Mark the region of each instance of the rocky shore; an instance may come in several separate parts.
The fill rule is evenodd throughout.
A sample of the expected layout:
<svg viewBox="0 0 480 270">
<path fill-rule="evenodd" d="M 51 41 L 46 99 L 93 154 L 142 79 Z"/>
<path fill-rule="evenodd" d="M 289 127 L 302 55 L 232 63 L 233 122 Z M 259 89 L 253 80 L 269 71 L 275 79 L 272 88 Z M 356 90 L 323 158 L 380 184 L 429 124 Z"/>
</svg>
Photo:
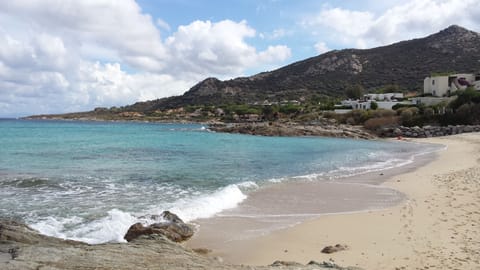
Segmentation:
<svg viewBox="0 0 480 270">
<path fill-rule="evenodd" d="M 318 123 L 303 124 L 288 122 L 258 122 L 254 123 L 242 123 L 220 124 L 213 124 L 209 125 L 209 129 L 213 131 L 220 132 L 245 134 L 267 136 L 318 136 L 342 138 L 373 139 L 377 139 L 377 136 L 360 126 L 345 125 L 332 123 L 328 124 L 323 123 L 317 124 Z"/>
<path fill-rule="evenodd" d="M 183 269 L 224 269 L 228 270 L 257 269 L 261 270 L 276 269 L 296 269 L 300 270 L 319 269 L 329 269 L 362 270 L 355 267 L 341 267 L 330 262 L 319 262 L 312 261 L 306 265 L 293 262 L 278 261 L 274 262 L 269 266 L 255 267 L 240 265 L 230 265 L 222 262 L 222 258 L 213 258 L 203 255 L 204 252 L 190 250 L 179 244 L 159 234 L 143 235 L 126 243 L 111 243 L 92 245 L 80 242 L 55 238 L 42 235 L 22 223 L 9 220 L 0 220 L 0 270 L 30 270 L 47 269 L 51 270 L 86 269 L 123 269 L 127 270 L 144 269 L 166 269 L 170 270 Z"/>
<path fill-rule="evenodd" d="M 380 135 L 383 137 L 397 137 L 424 138 L 437 137 L 451 135 L 466 133 L 476 132 L 480 132 L 480 125 L 456 125 L 454 126 L 451 125 L 447 126 L 431 126 L 417 127 L 419 126 L 411 127 L 403 127 L 405 126 L 383 128 Z"/>
</svg>

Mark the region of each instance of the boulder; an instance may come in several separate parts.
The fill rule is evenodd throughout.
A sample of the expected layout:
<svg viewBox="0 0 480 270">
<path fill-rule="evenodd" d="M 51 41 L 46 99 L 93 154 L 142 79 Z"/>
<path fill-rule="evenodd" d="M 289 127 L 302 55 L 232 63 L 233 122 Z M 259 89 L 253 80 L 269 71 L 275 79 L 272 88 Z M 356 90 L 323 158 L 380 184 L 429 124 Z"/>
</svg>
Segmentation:
<svg viewBox="0 0 480 270">
<path fill-rule="evenodd" d="M 175 242 L 180 242 L 188 240 L 189 238 L 193 236 L 194 232 L 193 228 L 189 225 L 184 223 L 178 216 L 168 211 L 164 211 L 161 215 L 165 221 L 159 223 L 155 223 L 145 227 L 142 223 L 137 223 L 132 225 L 127 232 L 123 238 L 129 242 L 143 235 L 150 235 L 155 234 L 162 235 Z"/>
</svg>

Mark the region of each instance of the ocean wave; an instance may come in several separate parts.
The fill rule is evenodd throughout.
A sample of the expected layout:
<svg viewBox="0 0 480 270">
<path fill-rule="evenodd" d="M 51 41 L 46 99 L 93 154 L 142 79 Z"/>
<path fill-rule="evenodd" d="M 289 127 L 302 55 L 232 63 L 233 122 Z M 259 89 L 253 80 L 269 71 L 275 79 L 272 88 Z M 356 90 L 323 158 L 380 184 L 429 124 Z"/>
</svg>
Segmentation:
<svg viewBox="0 0 480 270">
<path fill-rule="evenodd" d="M 234 208 L 248 197 L 243 191 L 247 191 L 258 188 L 257 184 L 253 182 L 244 182 L 237 184 L 232 184 L 219 189 L 211 194 L 202 195 L 180 200 L 174 203 L 174 205 L 169 210 L 177 214 L 187 222 L 197 219 L 211 217 L 224 210 Z M 156 211 L 160 212 L 164 210 L 159 209 Z"/>
<path fill-rule="evenodd" d="M 18 188 L 42 188 L 44 187 L 61 189 L 61 187 L 57 182 L 47 178 L 27 177 L 28 178 L 18 177 L 20 178 L 8 179 L 7 179 L 0 181 L 0 186 L 6 186 Z"/>
<path fill-rule="evenodd" d="M 244 192 L 258 188 L 254 182 L 244 182 L 242 183 L 229 185 L 219 189 L 212 193 L 200 195 L 178 200 L 172 203 L 170 207 L 164 204 L 148 210 L 141 211 L 137 213 L 126 212 L 118 209 L 109 210 L 106 216 L 95 220 L 87 221 L 83 218 L 76 216 L 66 218 L 58 217 L 47 217 L 40 220 L 29 222 L 30 226 L 43 234 L 64 239 L 68 239 L 85 242 L 91 244 L 96 244 L 110 242 L 126 242 L 123 238 L 129 227 L 133 224 L 139 222 L 146 224 L 150 224 L 159 221 L 157 220 L 145 218 L 145 216 L 152 215 L 157 215 L 166 210 L 174 212 L 186 222 L 190 222 L 196 219 L 212 217 L 224 210 L 235 207 L 248 197 Z"/>
<path fill-rule="evenodd" d="M 345 178 L 369 173 L 382 171 L 405 166 L 414 162 L 415 159 L 421 156 L 444 150 L 447 146 L 432 144 L 416 143 L 408 142 L 411 144 L 418 144 L 419 147 L 418 152 L 411 153 L 400 158 L 390 156 L 392 155 L 385 151 L 377 151 L 365 154 L 370 158 L 363 163 L 355 166 L 338 166 L 334 169 L 324 172 L 314 173 L 302 175 L 287 177 L 272 178 L 267 181 L 271 183 L 280 183 L 285 181 L 300 180 L 308 181 L 329 180 Z"/>
<path fill-rule="evenodd" d="M 183 132 L 194 131 L 209 131 L 207 127 L 203 126 L 199 126 L 201 127 L 186 127 L 174 128 L 170 128 L 169 131 L 179 131 Z"/>
</svg>

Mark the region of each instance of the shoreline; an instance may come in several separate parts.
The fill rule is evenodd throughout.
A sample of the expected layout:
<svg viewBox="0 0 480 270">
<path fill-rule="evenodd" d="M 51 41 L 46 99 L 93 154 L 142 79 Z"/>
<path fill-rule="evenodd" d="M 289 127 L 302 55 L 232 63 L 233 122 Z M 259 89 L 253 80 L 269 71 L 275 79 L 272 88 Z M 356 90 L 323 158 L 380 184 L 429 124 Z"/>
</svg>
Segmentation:
<svg viewBox="0 0 480 270">
<path fill-rule="evenodd" d="M 446 145 L 447 149 L 438 152 L 433 160 L 416 168 L 417 160 L 412 163 L 412 170 L 405 169 L 398 174 L 385 175 L 386 180 L 381 186 L 394 189 L 406 195 L 407 199 L 398 205 L 381 210 L 325 215 L 301 223 L 292 227 L 281 229 L 262 236 L 239 241 L 229 241 L 221 250 L 213 249 L 212 256 L 219 256 L 229 263 L 252 265 L 265 265 L 276 259 L 305 263 L 311 260 L 332 260 L 339 264 L 365 267 L 367 269 L 422 269 L 426 267 L 433 269 L 443 269 L 454 268 L 459 265 L 480 267 L 480 255 L 472 249 L 462 253 L 460 251 L 480 241 L 479 204 L 479 181 L 471 180 L 465 185 L 465 175 L 474 175 L 478 172 L 480 156 L 478 149 L 480 145 L 480 133 L 470 133 L 461 135 L 411 140 L 415 142 L 428 142 Z M 463 215 L 458 211 L 465 211 L 450 204 L 448 200 L 458 200 L 452 195 L 458 195 L 468 203 L 467 211 L 474 216 Z M 349 246 L 349 250 L 331 254 L 321 254 L 324 246 L 342 244 Z M 450 184 L 451 174 L 458 174 L 457 181 L 463 181 L 455 192 L 445 190 L 444 186 Z M 476 237 L 463 241 L 464 248 L 460 250 L 454 242 L 458 235 L 467 236 L 476 231 Z M 466 223 L 476 217 L 478 222 L 471 223 L 470 227 L 463 230 L 454 228 Z M 442 219 L 446 215 L 453 215 L 458 222 Z M 207 245 L 209 241 L 193 243 L 187 245 Z"/>
<path fill-rule="evenodd" d="M 274 232 L 290 228 L 302 223 L 326 216 L 362 213 L 372 211 L 380 211 L 399 205 L 406 199 L 404 194 L 383 185 L 387 178 L 413 171 L 418 163 L 424 165 L 433 160 L 437 152 L 443 150 L 439 148 L 430 152 L 414 155 L 414 162 L 391 168 L 387 168 L 326 180 L 310 180 L 302 179 L 288 180 L 284 182 L 268 184 L 249 194 L 247 199 L 234 208 L 225 210 L 212 217 L 198 219 L 191 222 L 199 229 L 192 238 L 185 244 L 192 248 L 207 248 L 214 251 L 212 255 L 227 258 L 232 244 L 235 245 Z M 239 254 L 234 254 L 237 259 Z"/>
</svg>

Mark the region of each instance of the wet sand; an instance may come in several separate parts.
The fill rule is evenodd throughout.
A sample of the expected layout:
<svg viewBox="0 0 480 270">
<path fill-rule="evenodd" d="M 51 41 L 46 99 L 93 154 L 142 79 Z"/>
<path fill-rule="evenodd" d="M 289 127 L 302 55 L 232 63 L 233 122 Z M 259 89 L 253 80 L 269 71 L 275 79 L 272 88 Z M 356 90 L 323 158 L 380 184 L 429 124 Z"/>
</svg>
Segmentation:
<svg viewBox="0 0 480 270">
<path fill-rule="evenodd" d="M 306 192 L 304 198 L 316 198 L 326 196 L 338 199 L 348 195 L 352 198 L 376 198 L 371 200 L 354 200 L 337 205 L 353 206 L 365 209 L 377 209 L 382 206 L 388 209 L 355 213 L 328 215 L 327 211 L 340 212 L 342 209 L 331 209 L 312 212 L 304 201 L 300 200 L 296 203 L 281 204 L 282 200 L 278 200 L 278 207 L 272 213 L 272 219 L 277 214 L 275 221 L 269 224 L 278 224 L 279 217 L 286 218 L 285 224 L 297 219 L 299 225 L 265 229 L 265 224 L 258 223 L 255 217 L 243 215 L 237 209 L 218 218 L 201 221 L 202 230 L 188 245 L 194 247 L 206 247 L 213 250 L 212 256 L 220 256 L 228 262 L 252 265 L 265 265 L 277 260 L 295 261 L 305 263 L 311 260 L 322 261 L 330 260 L 342 265 L 356 265 L 368 269 L 480 269 L 480 164 L 480 134 L 474 133 L 446 137 L 416 140 L 422 142 L 445 144 L 447 149 L 436 154 L 434 160 L 429 163 L 427 158 L 419 159 L 405 167 L 380 173 L 354 178 L 353 182 L 363 183 L 368 180 L 370 184 L 387 181 L 380 186 L 364 186 L 365 190 L 342 194 L 344 187 L 325 194 L 325 189 L 315 189 L 313 183 L 295 184 L 296 192 Z M 339 244 L 349 245 L 349 250 L 331 254 L 324 254 L 319 251 L 328 245 Z M 287 216 L 285 213 L 298 208 L 300 213 L 312 215 Z M 258 205 L 253 194 L 251 198 L 252 205 Z M 268 223 L 268 219 L 261 220 Z M 336 189 L 330 186 L 329 190 Z"/>
</svg>

